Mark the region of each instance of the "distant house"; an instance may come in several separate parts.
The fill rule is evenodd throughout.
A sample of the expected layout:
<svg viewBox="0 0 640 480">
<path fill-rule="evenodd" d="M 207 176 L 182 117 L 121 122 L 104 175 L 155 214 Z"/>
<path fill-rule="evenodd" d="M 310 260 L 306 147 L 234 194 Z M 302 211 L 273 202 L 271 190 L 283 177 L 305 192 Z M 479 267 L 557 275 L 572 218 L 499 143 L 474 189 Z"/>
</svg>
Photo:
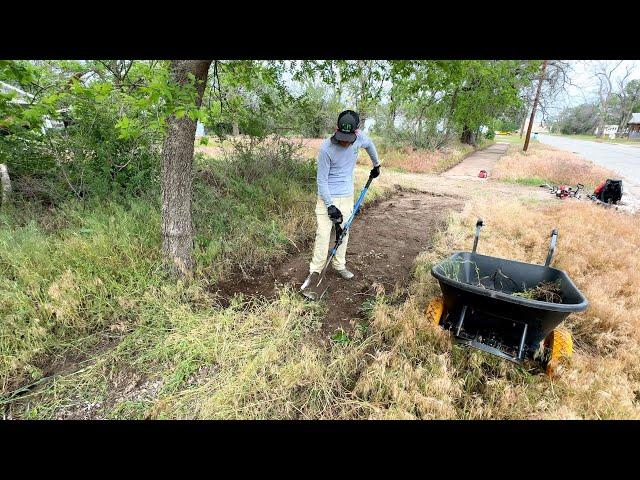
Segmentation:
<svg viewBox="0 0 640 480">
<path fill-rule="evenodd" d="M 618 125 L 604 125 L 602 135 L 604 136 L 608 136 L 613 139 L 616 135 L 618 132 Z M 600 127 L 596 127 L 593 134 L 597 136 L 600 135 Z"/>
<path fill-rule="evenodd" d="M 28 105 L 34 96 L 18 88 L 4 82 L 0 81 L 0 92 L 4 94 L 13 94 L 16 96 L 10 102 L 22 105 Z"/>
<path fill-rule="evenodd" d="M 628 128 L 628 138 L 633 139 L 640 140 L 640 113 L 633 113 L 631 118 L 627 124 Z"/>
<path fill-rule="evenodd" d="M 608 138 L 614 139 L 615 138 L 617 133 L 618 133 L 618 125 L 605 125 L 604 128 L 603 135 L 608 136 L 610 137 Z"/>
<path fill-rule="evenodd" d="M 18 88 L 4 82 L 0 81 L 0 92 L 4 94 L 14 94 L 14 98 L 11 99 L 10 102 L 26 108 L 32 103 L 34 96 Z M 65 126 L 63 122 L 57 121 L 45 115 L 42 128 L 42 132 L 45 133 L 47 129 L 58 128 L 62 128 Z M 67 110 L 60 110 L 59 113 L 65 112 Z"/>
</svg>

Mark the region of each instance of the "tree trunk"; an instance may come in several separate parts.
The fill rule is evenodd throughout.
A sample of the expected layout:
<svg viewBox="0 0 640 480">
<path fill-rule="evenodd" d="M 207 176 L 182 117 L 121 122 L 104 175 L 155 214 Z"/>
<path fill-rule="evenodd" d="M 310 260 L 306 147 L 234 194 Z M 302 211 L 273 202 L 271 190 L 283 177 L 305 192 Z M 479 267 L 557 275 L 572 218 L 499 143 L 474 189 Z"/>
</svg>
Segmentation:
<svg viewBox="0 0 640 480">
<path fill-rule="evenodd" d="M 604 121 L 604 115 L 602 112 L 599 116 L 597 125 L 595 133 L 596 137 L 599 138 L 603 136 L 605 122 Z"/>
<path fill-rule="evenodd" d="M 232 134 L 233 136 L 237 136 L 240 134 L 239 129 L 238 121 L 234 120 L 232 122 Z"/>
<path fill-rule="evenodd" d="M 451 127 L 450 127 L 452 115 L 454 114 L 457 101 L 457 97 L 459 88 L 457 87 L 456 87 L 452 96 L 451 105 L 449 111 L 449 113 L 446 119 L 445 132 L 445 136 L 449 137 Z"/>
<path fill-rule="evenodd" d="M 473 145 L 475 146 L 476 140 L 476 136 L 474 132 L 466 125 L 464 125 L 461 137 L 461 142 L 466 144 Z"/>
<path fill-rule="evenodd" d="M 396 103 L 395 103 L 392 95 L 390 95 L 390 100 L 391 100 L 390 104 L 391 110 L 391 128 L 395 127 L 395 123 L 397 111 L 397 107 Z"/>
<path fill-rule="evenodd" d="M 535 118 L 536 109 L 538 104 L 542 85 L 548 61 L 547 59 L 543 61 L 542 68 L 538 85 L 532 106 L 532 110 L 525 140 L 523 151 L 527 151 L 529 143 L 532 128 Z"/>
<path fill-rule="evenodd" d="M 526 124 L 528 109 L 527 109 L 524 114 L 523 117 L 519 134 L 519 135 L 521 139 L 524 133 L 524 129 Z"/>
<path fill-rule="evenodd" d="M 179 118 L 172 114 L 168 120 L 167 134 L 164 142 L 162 156 L 162 244 L 164 259 L 173 274 L 181 277 L 190 276 L 193 265 L 192 255 L 193 243 L 193 231 L 191 211 L 192 193 L 192 167 L 196 127 L 196 122 L 185 115 Z M 200 108 L 211 60 L 172 60 L 170 68 L 172 80 L 181 87 L 189 83 L 188 75 L 192 74 L 197 81 L 195 103 Z"/>
<path fill-rule="evenodd" d="M 357 113 L 358 113 L 360 121 L 358 128 L 364 131 L 366 119 L 367 119 L 367 112 L 364 106 L 364 104 L 361 100 L 359 108 Z"/>
<path fill-rule="evenodd" d="M 360 88 L 359 95 L 360 98 L 357 101 L 357 108 L 360 121 L 358 128 L 364 131 L 366 119 L 367 119 L 367 101 L 366 99 L 368 87 L 366 77 L 364 73 L 364 70 L 366 62 L 364 61 L 358 61 L 359 68 L 361 69 L 361 72 L 359 80 L 359 84 Z"/>
<path fill-rule="evenodd" d="M 624 114 L 621 121 L 619 125 L 619 132 L 623 132 L 626 127 L 632 116 L 633 112 L 629 111 L 629 112 Z"/>
<path fill-rule="evenodd" d="M 10 178 L 6 164 L 0 164 L 0 169 L 1 201 L 0 205 L 3 206 L 7 205 L 10 201 L 11 197 L 12 189 Z"/>
</svg>

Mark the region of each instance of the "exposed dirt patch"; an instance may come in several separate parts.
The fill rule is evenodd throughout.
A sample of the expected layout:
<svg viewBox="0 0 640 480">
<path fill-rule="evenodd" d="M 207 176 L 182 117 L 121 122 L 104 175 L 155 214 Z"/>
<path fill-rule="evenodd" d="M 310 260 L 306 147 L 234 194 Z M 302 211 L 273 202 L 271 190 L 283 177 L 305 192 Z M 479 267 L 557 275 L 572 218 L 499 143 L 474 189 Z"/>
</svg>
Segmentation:
<svg viewBox="0 0 640 480">
<path fill-rule="evenodd" d="M 31 396 L 43 389 L 55 378 L 69 375 L 93 363 L 94 357 L 115 347 L 120 340 L 120 336 L 115 336 L 101 335 L 96 344 L 79 351 L 74 351 L 70 349 L 63 354 L 57 354 L 50 356 L 44 356 L 33 363 L 42 369 L 41 379 L 35 381 L 26 379 L 24 375 L 16 378 L 13 382 L 8 384 L 6 396 L 0 396 L 0 408 L 3 402 L 11 403 L 15 402 L 19 404 L 21 397 L 28 395 Z"/>
<path fill-rule="evenodd" d="M 328 306 L 322 332 L 329 335 L 338 329 L 351 330 L 363 316 L 362 308 L 366 301 L 375 297 L 378 290 L 390 295 L 396 287 L 401 288 L 407 286 L 415 257 L 432 246 L 434 233 L 445 226 L 447 211 L 463 208 L 463 201 L 458 198 L 403 189 L 399 189 L 394 196 L 366 209 L 354 221 L 351 228 L 347 254 L 347 266 L 356 276 L 350 280 L 341 279 L 329 266 L 327 276 L 330 286 L 322 301 Z M 255 275 L 251 278 L 235 278 L 220 283 L 216 287 L 224 302 L 236 295 L 272 297 L 276 295 L 279 287 L 289 283 L 298 289 L 308 274 L 308 270 L 311 253 L 309 247 L 303 253 L 292 255 L 280 264 L 270 267 L 267 272 Z"/>
</svg>

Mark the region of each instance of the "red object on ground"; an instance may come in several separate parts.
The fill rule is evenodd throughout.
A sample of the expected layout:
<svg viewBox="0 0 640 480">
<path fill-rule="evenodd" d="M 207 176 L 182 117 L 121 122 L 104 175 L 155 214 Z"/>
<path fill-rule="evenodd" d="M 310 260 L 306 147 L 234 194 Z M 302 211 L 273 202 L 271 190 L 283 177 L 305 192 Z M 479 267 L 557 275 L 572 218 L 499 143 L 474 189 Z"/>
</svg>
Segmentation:
<svg viewBox="0 0 640 480">
<path fill-rule="evenodd" d="M 481 170 L 478 175 L 479 178 L 486 178 L 487 176 L 487 172 L 485 170 Z"/>
<path fill-rule="evenodd" d="M 557 196 L 562 199 L 568 198 L 569 196 L 569 187 L 565 185 L 561 185 L 558 187 L 558 191 Z"/>
<path fill-rule="evenodd" d="M 596 187 L 594 191 L 594 195 L 598 196 L 600 194 L 606 183 L 606 181 L 604 181 Z"/>
</svg>

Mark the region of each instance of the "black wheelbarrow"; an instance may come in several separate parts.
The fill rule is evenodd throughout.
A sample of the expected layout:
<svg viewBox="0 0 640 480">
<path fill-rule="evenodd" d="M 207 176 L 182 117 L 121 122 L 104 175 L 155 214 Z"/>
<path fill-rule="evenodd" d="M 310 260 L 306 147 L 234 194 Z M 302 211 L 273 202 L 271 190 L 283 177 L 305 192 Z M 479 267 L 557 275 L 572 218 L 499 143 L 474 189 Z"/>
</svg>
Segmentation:
<svg viewBox="0 0 640 480">
<path fill-rule="evenodd" d="M 476 253 L 480 231 L 484 223 L 478 219 L 472 252 L 456 252 L 448 258 L 433 266 L 431 273 L 438 281 L 443 295 L 432 300 L 427 307 L 427 314 L 433 323 L 451 331 L 457 343 L 482 350 L 519 364 L 527 358 L 532 358 L 544 363 L 550 375 L 561 359 L 572 356 L 572 339 L 569 331 L 558 327 L 570 313 L 584 311 L 588 305 L 588 301 L 564 271 L 549 267 L 556 246 L 558 233 L 556 228 L 552 231 L 550 245 L 544 265 L 530 264 Z M 522 294 L 541 285 L 554 285 L 558 296 L 550 301 L 531 298 Z"/>
</svg>

